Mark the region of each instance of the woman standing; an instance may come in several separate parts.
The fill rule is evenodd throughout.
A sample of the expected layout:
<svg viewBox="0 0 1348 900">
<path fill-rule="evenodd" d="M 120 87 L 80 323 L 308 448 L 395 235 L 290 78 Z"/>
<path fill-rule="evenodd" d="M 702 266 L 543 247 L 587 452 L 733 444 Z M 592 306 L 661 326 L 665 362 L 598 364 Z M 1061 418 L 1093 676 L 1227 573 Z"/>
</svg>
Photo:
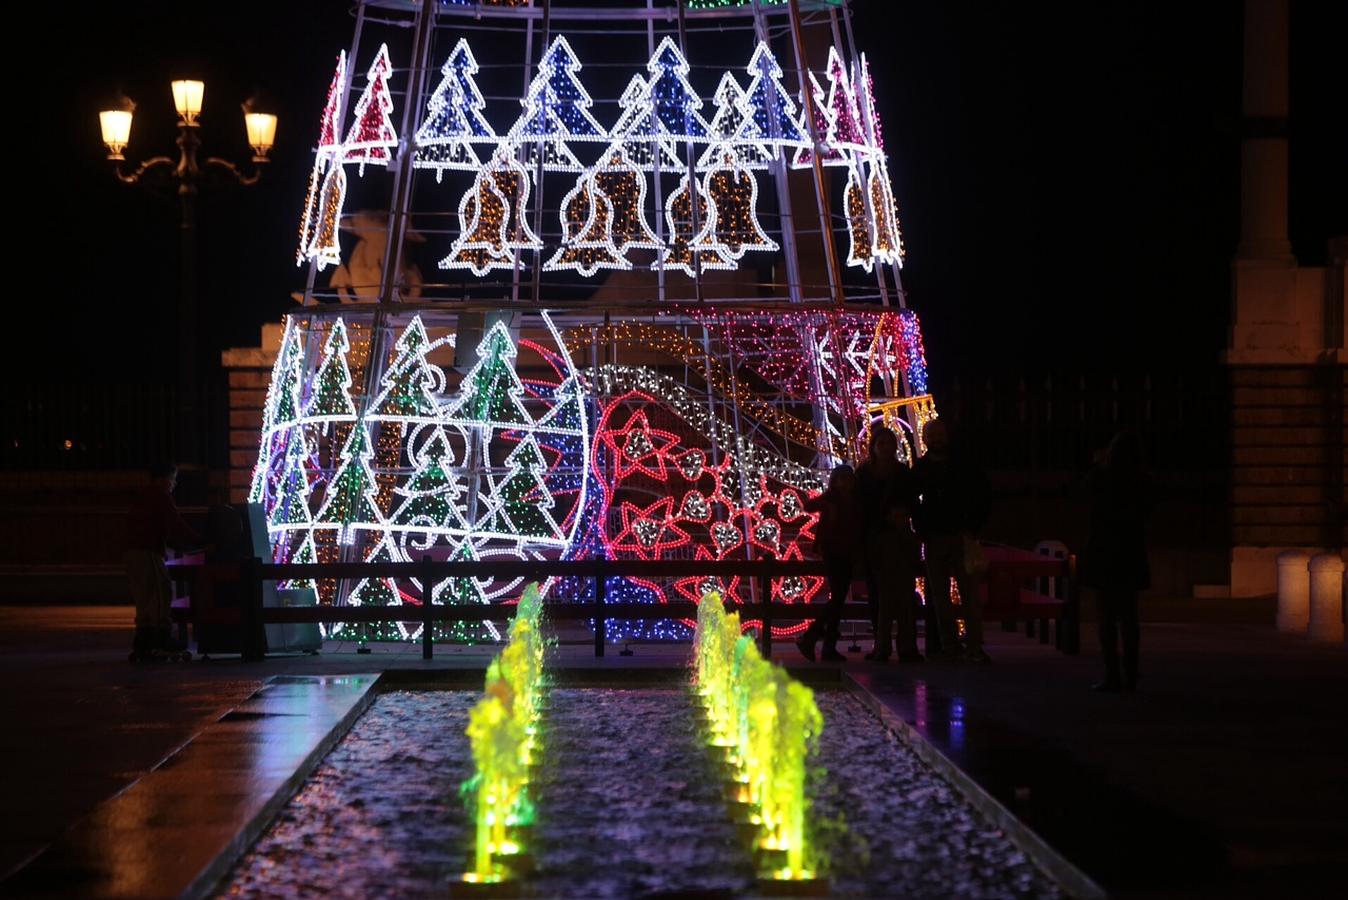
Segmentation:
<svg viewBox="0 0 1348 900">
<path fill-rule="evenodd" d="M 901 661 L 922 661 L 916 645 L 915 609 L 913 603 L 914 583 L 920 568 L 920 548 L 910 523 L 910 513 L 916 501 L 912 471 L 897 458 L 897 435 L 882 423 L 871 427 L 868 458 L 857 470 L 857 488 L 861 509 L 863 542 L 868 584 L 877 605 L 874 649 L 865 658 L 883 662 L 890 657 L 891 627 L 898 624 L 894 643 Z"/>
</svg>

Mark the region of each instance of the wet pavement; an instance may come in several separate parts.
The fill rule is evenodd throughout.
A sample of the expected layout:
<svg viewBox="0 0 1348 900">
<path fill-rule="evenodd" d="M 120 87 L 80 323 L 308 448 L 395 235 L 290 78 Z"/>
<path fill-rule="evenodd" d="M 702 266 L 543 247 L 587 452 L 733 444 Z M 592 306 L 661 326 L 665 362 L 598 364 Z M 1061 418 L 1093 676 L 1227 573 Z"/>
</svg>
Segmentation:
<svg viewBox="0 0 1348 900">
<path fill-rule="evenodd" d="M 847 664 L 895 713 L 963 767 L 982 787 L 1117 896 L 1325 896 L 1348 864 L 1348 779 L 1342 760 L 1348 729 L 1342 698 L 1348 695 L 1348 654 L 1340 647 L 1318 647 L 1277 635 L 1268 625 L 1143 625 L 1143 689 L 1138 695 L 1092 695 L 1085 688 L 1098 677 L 1099 661 L 1087 634 L 1082 657 L 1067 657 L 1017 634 L 989 631 L 993 666 L 876 667 L 856 662 Z M 131 610 L 125 607 L 0 608 L 0 714 L 9 727 L 0 730 L 0 771 L 5 771 L 6 815 L 0 817 L 0 878 L 29 859 L 97 805 L 128 786 L 275 674 L 332 674 L 396 670 L 403 678 L 477 678 L 491 649 L 438 650 L 433 664 L 422 663 L 417 647 L 383 648 L 367 657 L 330 644 L 319 657 L 288 657 L 247 664 L 229 658 L 183 665 L 131 666 L 124 661 L 131 634 Z M 659 677 L 659 668 L 683 664 L 689 648 L 634 645 L 635 657 L 594 660 L 586 644 L 558 647 L 565 664 L 626 677 Z M 802 662 L 788 643 L 775 652 L 794 667 Z M 0 893 L 14 892 L 12 881 L 0 885 Z"/>
<path fill-rule="evenodd" d="M 377 675 L 341 675 L 337 676 L 276 676 L 211 724 L 124 791 L 100 804 L 5 884 L 5 889 L 32 896 L 107 898 L 141 898 L 195 896 L 215 882 L 236 851 L 251 844 L 366 706 Z"/>
</svg>

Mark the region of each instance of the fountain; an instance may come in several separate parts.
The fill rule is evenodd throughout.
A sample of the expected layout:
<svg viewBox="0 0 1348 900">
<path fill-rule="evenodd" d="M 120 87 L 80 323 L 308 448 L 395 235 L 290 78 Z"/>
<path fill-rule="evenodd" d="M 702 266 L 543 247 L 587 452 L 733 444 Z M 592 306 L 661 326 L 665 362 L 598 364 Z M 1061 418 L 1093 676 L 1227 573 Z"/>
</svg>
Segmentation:
<svg viewBox="0 0 1348 900">
<path fill-rule="evenodd" d="M 738 613 L 726 613 L 719 594 L 710 593 L 701 600 L 695 635 L 695 665 L 697 693 L 706 713 L 710 743 L 726 754 L 733 800 L 746 808 L 760 865 L 760 882 L 816 882 L 816 868 L 804 823 L 809 802 L 805 789 L 806 763 L 822 732 L 823 720 L 811 690 L 762 657 L 752 637 L 741 634 Z"/>
<path fill-rule="evenodd" d="M 470 713 L 468 728 L 476 774 L 462 785 L 462 792 L 473 797 L 475 833 L 471 870 L 462 877 L 466 885 L 494 884 L 516 877 L 528 868 L 529 859 L 520 836 L 534 818 L 528 791 L 530 768 L 537 748 L 542 674 L 543 645 L 539 625 L 542 606 L 537 583 L 527 585 L 509 629 L 507 646 L 488 665 L 484 695 Z"/>
</svg>

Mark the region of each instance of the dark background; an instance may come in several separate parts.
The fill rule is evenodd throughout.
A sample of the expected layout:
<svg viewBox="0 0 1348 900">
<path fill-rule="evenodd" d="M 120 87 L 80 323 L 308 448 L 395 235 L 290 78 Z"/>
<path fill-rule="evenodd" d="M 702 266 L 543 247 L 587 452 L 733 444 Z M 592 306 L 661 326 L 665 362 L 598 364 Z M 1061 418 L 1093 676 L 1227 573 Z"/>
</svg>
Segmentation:
<svg viewBox="0 0 1348 900">
<path fill-rule="evenodd" d="M 925 324 L 929 360 L 937 382 L 955 370 L 1123 369 L 1166 359 L 1216 366 L 1227 326 L 1230 264 L 1238 234 L 1241 3 L 1041 4 L 906 3 L 859 0 L 855 23 L 858 43 L 872 60 L 908 255 L 902 277 Z M 127 159 L 175 151 L 169 78 L 190 74 L 206 81 L 203 151 L 244 162 L 248 157 L 238 104 L 257 87 L 281 120 L 271 166 L 256 188 L 204 190 L 200 203 L 200 296 L 207 351 L 257 343 L 259 326 L 294 307 L 287 295 L 304 283 L 291 255 L 317 124 L 335 53 L 350 43 L 353 21 L 345 1 L 291 0 L 284 3 L 82 4 L 67 25 L 64 63 L 36 80 L 32 103 L 52 127 L 12 176 L 38 221 L 19 231 L 20 252 L 12 258 L 11 380 L 172 381 L 177 269 L 176 200 L 117 184 L 108 173 L 96 115 L 120 88 L 139 103 Z M 1323 263 L 1327 237 L 1348 232 L 1348 143 L 1342 123 L 1344 4 L 1292 4 L 1291 221 L 1294 250 L 1303 265 Z"/>
</svg>

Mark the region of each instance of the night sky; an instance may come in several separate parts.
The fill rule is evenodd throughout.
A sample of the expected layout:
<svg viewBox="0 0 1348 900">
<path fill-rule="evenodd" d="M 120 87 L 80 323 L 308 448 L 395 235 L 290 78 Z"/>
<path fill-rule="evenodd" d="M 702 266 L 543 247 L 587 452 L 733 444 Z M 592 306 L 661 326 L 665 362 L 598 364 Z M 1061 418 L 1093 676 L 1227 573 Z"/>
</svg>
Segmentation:
<svg viewBox="0 0 1348 900">
<path fill-rule="evenodd" d="M 858 42 L 871 57 L 908 253 L 903 279 L 924 322 L 933 369 L 1128 367 L 1138 359 L 1214 364 L 1226 338 L 1230 261 L 1238 235 L 1241 4 L 957 4 L 860 1 L 855 24 Z M 29 368 L 30 377 L 134 383 L 172 378 L 177 269 L 176 199 L 117 184 L 107 170 L 96 117 L 120 88 L 138 103 L 128 160 L 175 151 L 169 79 L 189 74 L 207 81 L 203 154 L 248 160 L 239 105 L 258 86 L 280 122 L 274 160 L 257 188 L 204 190 L 200 206 L 202 324 L 215 347 L 256 344 L 259 326 L 294 307 L 287 295 L 304 283 L 291 255 L 317 124 L 335 53 L 349 44 L 353 23 L 345 0 L 253 4 L 151 3 L 86 5 L 74 22 L 62 64 L 38 80 L 33 106 L 52 126 L 30 168 L 15 171 L 37 223 L 21 231 L 18 260 L 56 259 L 36 274 L 35 289 L 11 299 L 22 334 L 61 338 L 61 366 L 32 373 L 44 340 L 12 340 L 5 366 Z M 1327 237 L 1348 232 L 1348 140 L 1343 129 L 1341 50 L 1332 44 L 1346 32 L 1344 5 L 1299 3 L 1292 10 L 1292 239 L 1302 264 L 1323 264 Z M 138 342 L 133 353 L 109 339 Z M 715 82 L 696 86 L 709 98 Z"/>
</svg>

